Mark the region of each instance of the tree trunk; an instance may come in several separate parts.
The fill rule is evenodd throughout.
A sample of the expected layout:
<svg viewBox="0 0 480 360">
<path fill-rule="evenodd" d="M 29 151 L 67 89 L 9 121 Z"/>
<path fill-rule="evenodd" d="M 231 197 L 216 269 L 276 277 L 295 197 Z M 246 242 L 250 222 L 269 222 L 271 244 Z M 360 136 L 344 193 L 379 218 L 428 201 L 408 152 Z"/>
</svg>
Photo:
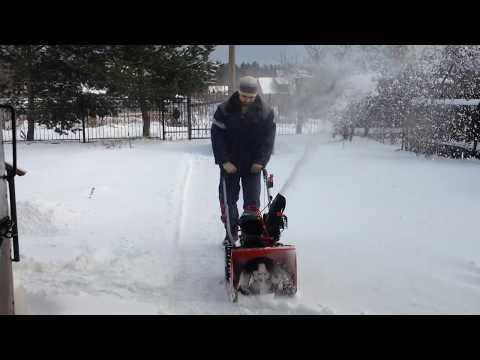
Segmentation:
<svg viewBox="0 0 480 360">
<path fill-rule="evenodd" d="M 304 119 L 303 114 L 298 114 L 297 116 L 296 133 L 297 134 L 302 134 L 302 131 Z"/>
<path fill-rule="evenodd" d="M 474 114 L 472 130 L 473 128 L 473 142 L 474 140 L 473 148 L 472 152 L 474 157 L 477 157 L 477 152 L 476 154 L 477 149 L 478 139 L 480 135 L 480 103 L 477 108 L 477 110 L 475 116 Z"/>
<path fill-rule="evenodd" d="M 28 123 L 27 136 L 27 141 L 33 141 L 34 139 L 35 118 L 34 113 L 34 97 L 31 84 L 29 84 L 28 89 L 28 102 L 27 119 Z"/>
<path fill-rule="evenodd" d="M 142 116 L 143 124 L 143 137 L 150 137 L 150 115 L 147 107 L 145 102 L 142 101 L 140 104 Z"/>
<path fill-rule="evenodd" d="M 34 102 L 35 100 L 35 96 L 33 86 L 33 76 L 32 71 L 33 63 L 32 65 L 33 59 L 33 55 L 34 57 L 32 46 L 26 46 L 24 49 L 25 53 L 24 53 L 27 69 L 28 67 L 28 76 L 26 80 L 27 82 L 27 117 L 28 126 L 27 131 L 27 141 L 34 141 L 34 129 L 35 125 L 34 112 L 35 106 Z"/>
</svg>

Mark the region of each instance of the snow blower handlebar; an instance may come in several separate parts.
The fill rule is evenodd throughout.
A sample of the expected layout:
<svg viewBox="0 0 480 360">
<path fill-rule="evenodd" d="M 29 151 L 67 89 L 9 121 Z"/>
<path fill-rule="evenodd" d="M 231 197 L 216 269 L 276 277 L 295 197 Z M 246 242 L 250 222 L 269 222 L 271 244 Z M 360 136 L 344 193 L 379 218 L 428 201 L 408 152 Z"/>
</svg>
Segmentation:
<svg viewBox="0 0 480 360">
<path fill-rule="evenodd" d="M 224 205 L 225 212 L 227 233 L 231 244 L 233 245 L 234 243 L 233 237 L 231 231 L 231 227 L 229 209 L 227 198 L 227 194 L 225 176 L 222 176 L 223 197 Z"/>
<path fill-rule="evenodd" d="M 265 168 L 263 168 L 262 173 L 263 173 L 263 177 L 266 185 L 266 189 L 268 197 L 268 207 L 270 207 L 270 204 L 273 198 L 273 197 L 271 194 L 270 189 L 273 188 L 273 174 L 270 174 L 269 176 L 267 169 Z"/>
</svg>

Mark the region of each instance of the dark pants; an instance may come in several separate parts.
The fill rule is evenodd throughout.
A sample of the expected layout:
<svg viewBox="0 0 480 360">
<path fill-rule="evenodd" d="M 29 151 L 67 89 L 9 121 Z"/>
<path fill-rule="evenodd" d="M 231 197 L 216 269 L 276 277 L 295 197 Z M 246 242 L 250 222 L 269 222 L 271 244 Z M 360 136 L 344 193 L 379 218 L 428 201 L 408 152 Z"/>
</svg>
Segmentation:
<svg viewBox="0 0 480 360">
<path fill-rule="evenodd" d="M 231 229 L 234 236 L 237 234 L 239 215 L 237 205 L 239 199 L 240 185 L 240 180 L 242 185 L 244 207 L 243 207 L 244 211 L 255 211 L 259 210 L 260 204 L 261 182 L 261 173 L 240 175 L 238 173 L 234 174 L 227 174 L 221 167 L 220 172 L 219 197 L 222 217 L 222 221 L 226 225 L 224 201 L 223 184 L 222 179 L 225 178 L 226 183 L 227 201 L 229 210 Z"/>
</svg>

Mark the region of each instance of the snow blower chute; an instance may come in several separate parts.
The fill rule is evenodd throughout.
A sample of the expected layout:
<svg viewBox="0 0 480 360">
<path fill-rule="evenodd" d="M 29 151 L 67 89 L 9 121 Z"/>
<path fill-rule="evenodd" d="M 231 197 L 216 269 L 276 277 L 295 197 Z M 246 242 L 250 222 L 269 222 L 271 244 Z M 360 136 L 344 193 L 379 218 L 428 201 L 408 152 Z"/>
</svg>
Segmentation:
<svg viewBox="0 0 480 360">
<path fill-rule="evenodd" d="M 232 234 L 229 233 L 230 243 L 225 246 L 225 273 L 227 290 L 232 301 L 237 302 L 239 292 L 245 296 L 267 294 L 273 294 L 277 296 L 294 296 L 297 291 L 296 246 L 279 243 L 281 233 L 287 226 L 287 217 L 283 214 L 286 204 L 286 198 L 279 193 L 273 200 L 269 190 L 273 187 L 273 175 L 269 175 L 266 169 L 263 169 L 263 176 L 268 197 L 268 212 L 263 214 L 261 212 L 255 213 L 244 213 L 239 220 L 240 229 L 239 244 L 234 244 Z M 225 200 L 227 229 L 230 229 L 228 205 Z M 223 180 L 224 199 L 227 199 L 225 180 Z"/>
</svg>

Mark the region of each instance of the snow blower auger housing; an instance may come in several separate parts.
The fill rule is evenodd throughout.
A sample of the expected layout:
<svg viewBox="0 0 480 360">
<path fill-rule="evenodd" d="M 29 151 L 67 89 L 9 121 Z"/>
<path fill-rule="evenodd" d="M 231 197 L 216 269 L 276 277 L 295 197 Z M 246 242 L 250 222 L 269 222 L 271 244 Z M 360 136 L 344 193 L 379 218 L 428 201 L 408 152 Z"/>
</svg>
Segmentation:
<svg viewBox="0 0 480 360">
<path fill-rule="evenodd" d="M 287 217 L 283 214 L 286 204 L 286 200 L 284 196 L 278 193 L 273 200 L 269 190 L 273 187 L 273 178 L 264 168 L 263 175 L 268 195 L 268 213 L 264 214 L 259 213 L 244 213 L 239 220 L 240 230 L 239 241 L 241 246 L 236 246 L 232 243 L 225 245 L 225 271 L 227 290 L 232 301 L 237 302 L 239 292 L 245 296 L 267 294 L 273 294 L 277 296 L 294 296 L 297 291 L 297 279 L 296 250 L 294 245 L 286 245 L 279 242 L 281 233 L 287 226 Z M 224 199 L 228 198 L 225 193 Z"/>
</svg>

